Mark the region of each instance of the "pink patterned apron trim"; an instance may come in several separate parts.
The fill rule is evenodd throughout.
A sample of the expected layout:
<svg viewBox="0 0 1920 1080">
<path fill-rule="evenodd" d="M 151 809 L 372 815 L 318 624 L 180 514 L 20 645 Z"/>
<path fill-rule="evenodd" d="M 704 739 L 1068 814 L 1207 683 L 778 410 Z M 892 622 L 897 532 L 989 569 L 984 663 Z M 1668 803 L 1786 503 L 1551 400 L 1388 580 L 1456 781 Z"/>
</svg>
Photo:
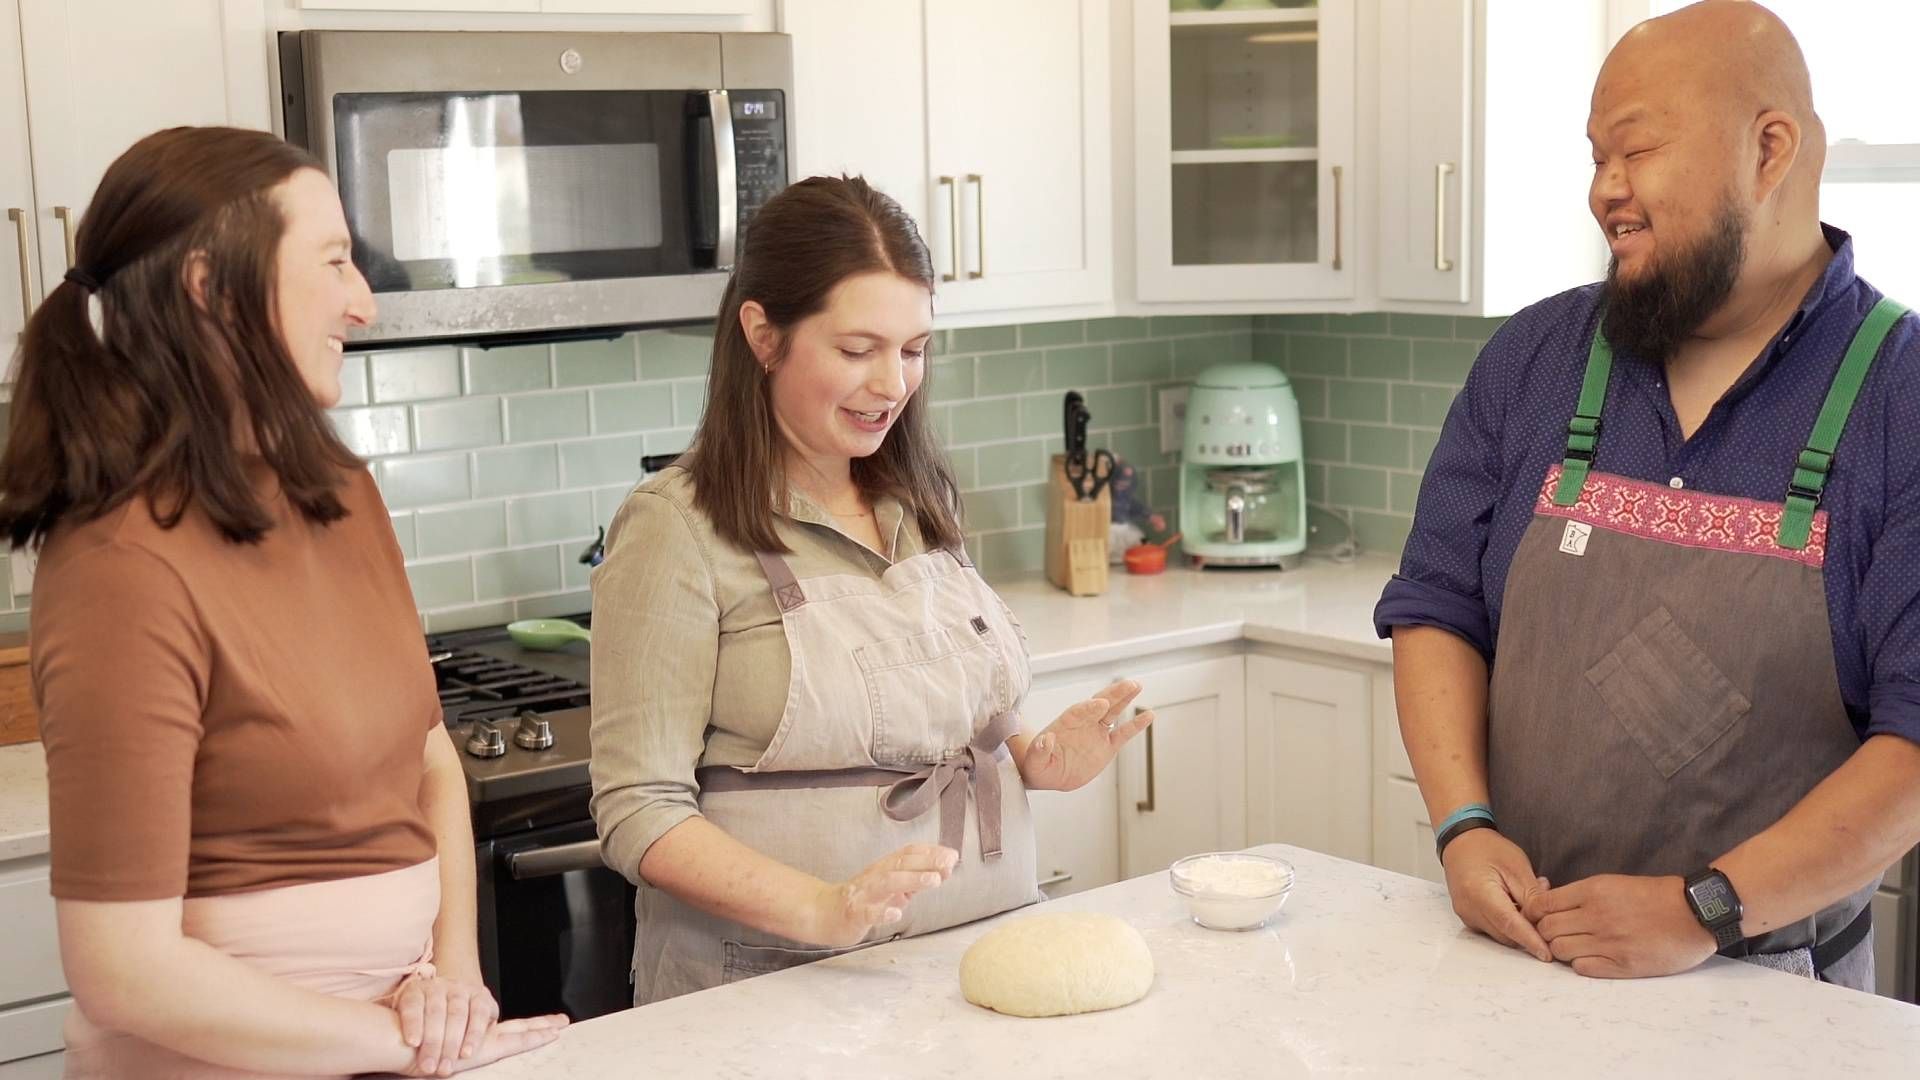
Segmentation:
<svg viewBox="0 0 1920 1080">
<path fill-rule="evenodd" d="M 1556 505 L 1553 498 L 1563 467 L 1557 463 L 1548 470 L 1536 500 L 1536 514 L 1580 522 L 1595 528 L 1683 546 L 1782 558 L 1814 567 L 1823 566 L 1829 514 L 1817 510 L 1807 546 L 1799 551 L 1782 548 L 1775 541 L 1785 505 L 1683 489 L 1596 472 L 1588 475 L 1576 503 L 1570 506 Z"/>
</svg>

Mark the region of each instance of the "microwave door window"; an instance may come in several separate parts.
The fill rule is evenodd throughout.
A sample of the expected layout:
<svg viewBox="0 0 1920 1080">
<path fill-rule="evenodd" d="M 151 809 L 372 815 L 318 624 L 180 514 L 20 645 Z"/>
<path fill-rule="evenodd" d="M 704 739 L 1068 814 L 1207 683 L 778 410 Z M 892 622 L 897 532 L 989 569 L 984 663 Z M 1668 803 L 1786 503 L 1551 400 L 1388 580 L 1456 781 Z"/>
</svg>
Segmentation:
<svg viewBox="0 0 1920 1080">
<path fill-rule="evenodd" d="M 335 96 L 341 195 L 355 243 L 355 256 L 377 293 L 681 274 L 693 269 L 697 258 L 689 234 L 689 177 L 677 164 L 686 160 L 692 135 L 681 92 L 556 91 L 509 94 L 371 94 Z"/>
</svg>

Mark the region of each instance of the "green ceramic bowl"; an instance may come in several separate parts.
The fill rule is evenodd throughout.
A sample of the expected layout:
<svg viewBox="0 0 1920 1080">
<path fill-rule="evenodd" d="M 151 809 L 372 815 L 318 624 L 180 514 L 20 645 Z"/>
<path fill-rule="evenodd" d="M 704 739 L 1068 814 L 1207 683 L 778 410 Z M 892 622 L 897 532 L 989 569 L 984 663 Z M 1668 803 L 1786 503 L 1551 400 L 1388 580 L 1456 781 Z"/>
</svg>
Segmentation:
<svg viewBox="0 0 1920 1080">
<path fill-rule="evenodd" d="M 515 643 L 523 648 L 539 651 L 551 651 L 560 649 L 574 641 L 591 641 L 590 631 L 571 621 L 560 619 L 535 619 L 518 621 L 508 624 L 507 629 L 510 636 Z"/>
</svg>

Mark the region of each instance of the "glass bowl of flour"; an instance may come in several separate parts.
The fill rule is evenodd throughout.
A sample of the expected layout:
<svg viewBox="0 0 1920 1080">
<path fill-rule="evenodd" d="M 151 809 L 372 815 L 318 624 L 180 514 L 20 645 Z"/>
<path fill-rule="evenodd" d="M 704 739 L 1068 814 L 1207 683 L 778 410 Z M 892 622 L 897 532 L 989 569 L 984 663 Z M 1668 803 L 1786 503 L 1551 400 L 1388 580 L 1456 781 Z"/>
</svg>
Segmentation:
<svg viewBox="0 0 1920 1080">
<path fill-rule="evenodd" d="M 1294 883 L 1295 872 L 1292 864 L 1277 858 L 1247 852 L 1218 852 L 1188 856 L 1173 863 L 1168 872 L 1173 890 L 1185 898 L 1193 921 L 1204 928 L 1233 931 L 1254 930 L 1264 925 L 1280 911 Z"/>
</svg>

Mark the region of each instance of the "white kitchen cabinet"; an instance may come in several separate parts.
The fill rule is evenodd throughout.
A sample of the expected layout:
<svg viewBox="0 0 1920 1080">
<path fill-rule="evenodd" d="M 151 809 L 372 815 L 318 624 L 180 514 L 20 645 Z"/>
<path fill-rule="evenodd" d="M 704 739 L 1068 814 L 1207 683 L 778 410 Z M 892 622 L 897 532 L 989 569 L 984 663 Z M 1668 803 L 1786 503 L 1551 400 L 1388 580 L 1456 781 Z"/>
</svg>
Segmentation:
<svg viewBox="0 0 1920 1080">
<path fill-rule="evenodd" d="M 1372 859 L 1371 754 L 1371 694 L 1368 672 L 1302 660 L 1255 654 L 1247 657 L 1246 786 L 1248 844 L 1284 843 L 1362 862 Z"/>
<path fill-rule="evenodd" d="M 926 76 L 925 7 L 911 0 L 783 0 L 778 28 L 792 37 L 794 97 L 789 126 L 791 167 L 796 180 L 815 175 L 859 175 L 901 204 L 929 238 L 933 228 L 928 216 L 927 106 L 922 94 Z M 885 71 L 890 91 L 878 91 L 871 79 L 850 77 L 850 73 L 871 64 Z"/>
<path fill-rule="evenodd" d="M 31 225 L 37 240 L 40 295 L 57 285 L 70 265 L 74 231 L 106 167 L 136 140 L 160 129 L 180 125 L 231 125 L 267 129 L 270 103 L 265 64 L 266 43 L 260 5 L 231 0 L 169 0 L 163 5 L 137 0 L 18 0 L 35 198 Z"/>
<path fill-rule="evenodd" d="M 0 925 L 7 929 L 0 937 L 0 1063 L 14 1063 L 59 1051 L 64 1047 L 62 1024 L 71 1005 L 60 961 L 54 903 L 49 890 L 49 859 L 42 855 L 0 864 Z M 18 1071 L 24 1075 L 29 1065 L 22 1062 Z M 31 1067 L 40 1069 L 45 1063 L 35 1061 Z"/>
<path fill-rule="evenodd" d="M 34 225 L 36 213 L 28 135 L 25 82 L 18 74 L 22 65 L 17 0 L 0 0 L 0 210 L 5 212 L 7 254 L 0 261 L 0 352 L 10 357 L 27 318 L 40 295 L 35 268 L 38 264 L 38 233 Z M 10 370 L 0 380 L 11 382 Z"/>
<path fill-rule="evenodd" d="M 1413 780 L 1398 777 L 1376 778 L 1373 793 L 1373 865 L 1408 875 L 1444 883 L 1444 872 L 1434 850 L 1435 833 L 1419 789 Z"/>
<path fill-rule="evenodd" d="M 1071 792 L 1032 791 L 1028 793 L 1036 837 L 1036 867 L 1047 896 L 1058 897 L 1121 881 L 1119 846 L 1118 792 L 1117 769 L 1109 767 L 1081 788 Z M 1070 706 L 1089 697 L 1111 681 L 1104 678 L 1089 678 L 1030 693 L 1021 710 L 1026 729 L 1037 734 Z"/>
<path fill-rule="evenodd" d="M 1383 309 L 1503 316 L 1557 291 L 1596 280 L 1604 274 L 1606 251 L 1597 226 L 1585 211 L 1591 168 L 1583 129 L 1591 88 L 1607 47 L 1606 0 L 1573 0 L 1548 5 L 1515 0 L 1375 0 L 1378 161 L 1378 289 Z"/>
<path fill-rule="evenodd" d="M 861 173 L 901 203 L 919 224 L 940 278 L 938 310 L 943 316 L 1019 312 L 1110 303 L 1112 297 L 1110 11 L 1101 0 L 1054 0 L 1040 5 L 1013 0 L 784 0 L 778 25 L 795 39 L 795 175 Z M 884 70 L 884 85 L 851 73 Z"/>
<path fill-rule="evenodd" d="M 1170 11 L 1167 0 L 1133 0 L 1137 285 L 1141 301 L 1278 301 L 1352 298 L 1356 295 L 1355 221 L 1356 7 L 1352 0 L 1255 10 Z"/>
<path fill-rule="evenodd" d="M 1105 302 L 1111 298 L 1110 74 L 1109 5 L 1101 0 L 1034 2 L 1030 0 L 926 0 L 928 158 L 933 198 L 924 222 L 942 280 L 941 311 L 970 312 Z"/>
<path fill-rule="evenodd" d="M 738 16 L 755 14 L 763 9 L 762 0 L 294 0 L 294 6 L 309 10 L 412 12 L 477 12 L 496 13 L 696 15 Z"/>
<path fill-rule="evenodd" d="M 1246 733 L 1245 660 L 1237 655 L 1165 668 L 1140 677 L 1143 689 L 1134 706 L 1155 711 L 1155 724 L 1123 749 L 1116 763 L 1119 773 L 1121 878 L 1162 870 L 1181 856 L 1207 851 L 1240 849 L 1247 845 L 1245 769 Z"/>
</svg>

